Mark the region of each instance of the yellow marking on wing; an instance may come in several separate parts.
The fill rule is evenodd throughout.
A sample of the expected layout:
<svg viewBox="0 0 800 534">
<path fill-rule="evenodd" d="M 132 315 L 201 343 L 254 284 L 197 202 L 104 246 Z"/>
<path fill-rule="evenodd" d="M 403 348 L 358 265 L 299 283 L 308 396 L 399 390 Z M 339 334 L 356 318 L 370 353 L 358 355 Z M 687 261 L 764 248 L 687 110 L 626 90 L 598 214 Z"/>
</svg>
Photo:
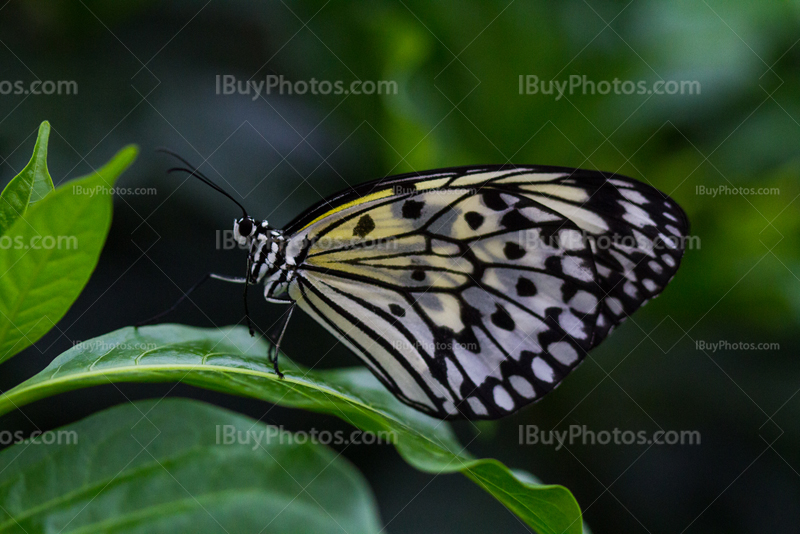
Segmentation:
<svg viewBox="0 0 800 534">
<path fill-rule="evenodd" d="M 364 207 L 360 204 L 350 207 L 347 212 L 341 212 L 333 218 L 348 216 L 352 213 L 358 211 L 360 216 L 355 216 L 325 233 L 324 240 L 332 243 L 347 244 L 367 240 L 380 240 L 415 231 L 428 222 L 430 217 L 440 210 L 452 204 L 466 192 L 462 189 L 446 189 L 439 191 L 427 191 L 420 193 L 413 197 L 414 201 L 422 202 L 424 206 L 419 218 L 405 218 L 402 214 L 402 206 L 403 200 L 401 196 L 391 198 L 377 206 L 369 207 Z M 364 235 L 354 232 L 366 215 L 370 218 L 375 227 Z"/>
<path fill-rule="evenodd" d="M 303 227 L 300 231 L 302 231 L 308 228 L 317 222 L 336 213 L 356 205 L 382 199 L 393 195 L 394 191 L 391 187 L 359 198 L 347 203 L 337 206 L 321 215 Z"/>
</svg>

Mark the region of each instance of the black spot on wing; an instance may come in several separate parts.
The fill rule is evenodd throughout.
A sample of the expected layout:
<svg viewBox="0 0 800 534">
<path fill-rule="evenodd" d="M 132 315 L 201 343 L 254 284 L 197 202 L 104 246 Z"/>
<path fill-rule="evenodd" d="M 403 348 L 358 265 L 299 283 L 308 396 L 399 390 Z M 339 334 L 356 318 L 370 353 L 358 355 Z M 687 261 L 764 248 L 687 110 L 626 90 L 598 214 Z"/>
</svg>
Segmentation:
<svg viewBox="0 0 800 534">
<path fill-rule="evenodd" d="M 407 219 L 416 219 L 420 218 L 425 202 L 413 200 L 408 200 L 403 203 L 402 209 L 402 216 Z"/>
<path fill-rule="evenodd" d="M 579 288 L 573 284 L 565 284 L 561 286 L 562 299 L 564 302 L 568 302 L 576 295 Z"/>
<path fill-rule="evenodd" d="M 506 309 L 501 305 L 497 304 L 496 311 L 491 315 L 491 319 L 494 325 L 495 325 L 499 328 L 509 331 L 513 331 L 515 327 L 515 323 L 510 315 Z"/>
<path fill-rule="evenodd" d="M 353 235 L 358 237 L 363 238 L 375 229 L 375 224 L 372 218 L 369 214 L 366 214 L 361 217 L 356 225 L 353 230 Z"/>
<path fill-rule="evenodd" d="M 421 269 L 417 269 L 412 272 L 411 277 L 413 280 L 418 281 L 424 281 L 426 276 L 425 271 Z"/>
<path fill-rule="evenodd" d="M 393 315 L 400 317 L 404 317 L 406 313 L 404 309 L 399 305 L 394 303 L 393 303 L 389 305 L 389 309 Z"/>
<path fill-rule="evenodd" d="M 481 196 L 485 205 L 491 209 L 495 211 L 501 211 L 508 208 L 508 204 L 503 199 L 498 191 L 484 191 Z"/>
<path fill-rule="evenodd" d="M 521 258 L 526 254 L 525 250 L 516 243 L 512 242 L 506 242 L 504 249 L 504 253 L 507 259 L 512 260 L 516 260 Z"/>
<path fill-rule="evenodd" d="M 476 212 L 472 211 L 464 215 L 465 220 L 469 226 L 472 230 L 476 230 L 483 224 L 484 220 L 484 216 Z"/>
<path fill-rule="evenodd" d="M 503 216 L 500 222 L 504 227 L 510 230 L 522 230 L 530 227 L 532 223 L 517 210 L 511 210 Z"/>
<path fill-rule="evenodd" d="M 523 276 L 520 276 L 516 285 L 516 291 L 518 296 L 523 297 L 529 297 L 537 295 L 537 289 L 533 281 Z"/>
<path fill-rule="evenodd" d="M 474 308 L 468 307 L 462 310 L 462 321 L 471 327 L 465 328 L 454 337 L 455 341 L 468 351 L 477 354 L 481 351 L 480 343 L 474 332 L 473 327 L 477 327 L 481 321 L 479 312 Z"/>
</svg>

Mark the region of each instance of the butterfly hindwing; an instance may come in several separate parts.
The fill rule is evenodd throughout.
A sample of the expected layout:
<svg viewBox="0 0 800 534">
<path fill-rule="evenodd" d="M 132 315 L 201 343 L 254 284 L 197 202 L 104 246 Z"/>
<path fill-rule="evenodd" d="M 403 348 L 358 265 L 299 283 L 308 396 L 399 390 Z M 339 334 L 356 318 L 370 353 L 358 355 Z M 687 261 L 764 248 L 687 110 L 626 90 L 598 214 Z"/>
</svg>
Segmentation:
<svg viewBox="0 0 800 534">
<path fill-rule="evenodd" d="M 296 281 L 289 285 L 290 297 L 361 357 L 381 381 L 406 403 L 439 417 L 498 418 L 538 399 L 555 387 L 616 324 L 662 290 L 678 267 L 683 243 L 663 243 L 688 231 L 685 217 L 677 204 L 653 188 L 627 178 L 592 171 L 531 167 L 449 169 L 373 182 L 312 209 L 286 229 L 290 234 L 286 254 L 298 264 Z"/>
</svg>

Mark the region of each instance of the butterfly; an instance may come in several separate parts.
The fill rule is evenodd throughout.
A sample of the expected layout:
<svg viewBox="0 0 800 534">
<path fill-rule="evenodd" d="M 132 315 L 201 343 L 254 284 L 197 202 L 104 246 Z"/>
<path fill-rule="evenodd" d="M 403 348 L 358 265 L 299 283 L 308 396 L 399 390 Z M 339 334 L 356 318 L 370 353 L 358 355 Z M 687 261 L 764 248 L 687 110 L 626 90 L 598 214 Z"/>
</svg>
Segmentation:
<svg viewBox="0 0 800 534">
<path fill-rule="evenodd" d="M 278 375 L 277 352 L 293 309 L 298 306 L 348 347 L 399 400 L 427 414 L 444 419 L 496 419 L 512 413 L 550 393 L 619 323 L 663 290 L 676 273 L 685 250 L 689 227 L 687 216 L 675 201 L 650 185 L 613 173 L 548 166 L 507 165 L 458 167 L 392 176 L 364 183 L 318 202 L 280 230 L 251 217 L 239 202 L 182 159 L 188 167 L 169 170 L 189 172 L 236 202 L 244 214 L 234 222 L 233 237 L 248 250 L 246 277 L 235 278 L 211 274 L 206 277 L 252 285 L 263 284 L 266 301 L 290 305 L 270 358 Z"/>
</svg>

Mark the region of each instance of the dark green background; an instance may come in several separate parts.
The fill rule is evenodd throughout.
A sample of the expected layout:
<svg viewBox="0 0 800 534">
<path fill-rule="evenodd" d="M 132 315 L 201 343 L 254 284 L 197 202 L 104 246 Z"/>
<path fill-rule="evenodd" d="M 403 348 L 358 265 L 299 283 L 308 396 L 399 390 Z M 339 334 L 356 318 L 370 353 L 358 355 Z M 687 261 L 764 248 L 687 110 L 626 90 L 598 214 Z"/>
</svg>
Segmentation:
<svg viewBox="0 0 800 534">
<path fill-rule="evenodd" d="M 795 532 L 800 521 L 800 364 L 796 356 L 800 339 L 799 148 L 800 5 L 735 1 L 426 2 L 422 1 L 330 2 L 56 2 L 12 0 L 0 6 L 0 81 L 76 80 L 78 95 L 0 95 L 0 178 L 5 184 L 29 159 L 39 121 L 51 120 L 50 169 L 57 184 L 90 171 L 130 141 L 142 146 L 140 159 L 118 184 L 123 187 L 157 187 L 157 195 L 117 197 L 112 232 L 97 271 L 84 294 L 56 330 L 4 367 L 0 387 L 7 390 L 74 343 L 129 324 L 163 309 L 208 270 L 239 275 L 245 267 L 242 251 L 216 251 L 215 231 L 229 229 L 236 207 L 204 186 L 163 173 L 173 162 L 152 149 L 165 144 L 203 166 L 204 172 L 240 195 L 252 214 L 280 227 L 312 202 L 355 183 L 395 173 L 455 165 L 514 162 L 570 166 L 615 171 L 648 182 L 673 196 L 686 210 L 699 241 L 664 294 L 621 327 L 558 390 L 538 404 L 496 424 L 457 425 L 473 453 L 492 456 L 573 490 L 594 532 Z M 514 516 L 460 477 L 432 477 L 412 471 L 390 447 L 350 447 L 343 450 L 370 478 L 390 532 L 526 532 Z M 189 394 L 260 417 L 269 406 L 177 386 L 109 386 L 37 403 L 5 419 L 5 428 L 55 427 L 106 406 L 141 397 Z M 524 424 L 563 431 L 578 423 L 592 430 L 697 430 L 700 446 L 572 445 L 556 452 L 551 446 L 518 444 L 518 427 Z M 217 74 L 262 80 L 271 73 L 293 80 L 395 80 L 397 95 L 272 95 L 265 98 L 214 94 Z M 698 81 L 700 95 L 519 95 L 519 75 L 564 81 L 577 74 L 593 81 Z M 298 317 L 289 328 L 285 351 L 303 364 L 325 367 L 358 363 L 308 317 Z M 172 319 L 196 325 L 229 324 L 243 320 L 239 288 L 222 284 L 206 288 Z M 345 428 L 335 419 L 273 408 L 262 420 L 290 428 Z M 700 342 L 778 343 L 775 350 L 698 350 Z M 775 194 L 698 195 L 700 187 L 778 188 Z M 259 327 L 267 329 L 282 310 L 253 297 L 252 308 Z"/>
</svg>

